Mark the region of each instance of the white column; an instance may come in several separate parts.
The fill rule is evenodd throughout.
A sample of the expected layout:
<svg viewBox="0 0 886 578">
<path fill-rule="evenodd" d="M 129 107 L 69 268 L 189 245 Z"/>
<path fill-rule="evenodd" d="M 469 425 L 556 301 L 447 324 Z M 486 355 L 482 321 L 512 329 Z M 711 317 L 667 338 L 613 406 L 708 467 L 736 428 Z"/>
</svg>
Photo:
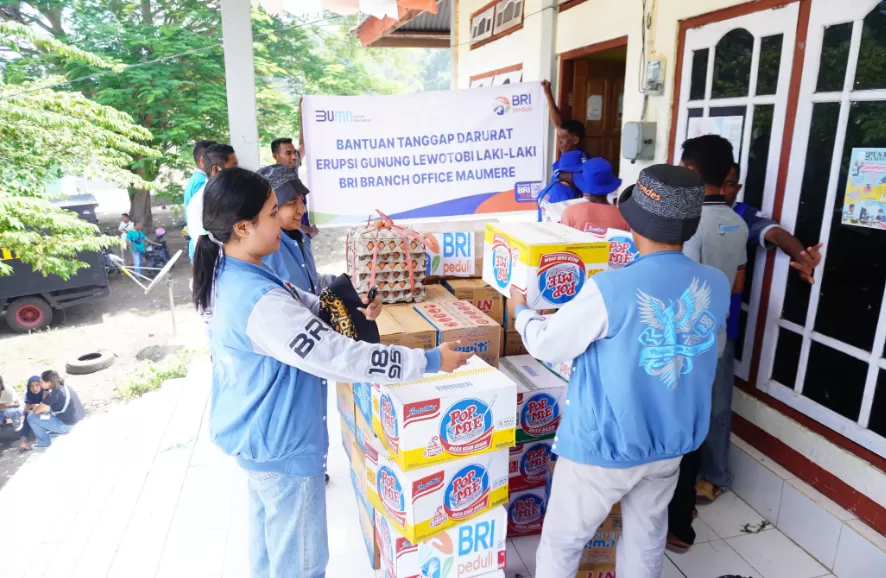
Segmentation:
<svg viewBox="0 0 886 578">
<path fill-rule="evenodd" d="M 254 65 L 250 8 L 250 0 L 221 0 L 222 23 L 224 46 L 224 56 L 230 137 L 230 143 L 235 149 L 240 166 L 253 170 L 260 168 L 259 145 L 258 139 Z"/>
<path fill-rule="evenodd" d="M 458 6 L 459 0 L 450 0 L 450 44 L 451 66 L 451 76 L 450 89 L 454 90 L 458 89 Z"/>
</svg>

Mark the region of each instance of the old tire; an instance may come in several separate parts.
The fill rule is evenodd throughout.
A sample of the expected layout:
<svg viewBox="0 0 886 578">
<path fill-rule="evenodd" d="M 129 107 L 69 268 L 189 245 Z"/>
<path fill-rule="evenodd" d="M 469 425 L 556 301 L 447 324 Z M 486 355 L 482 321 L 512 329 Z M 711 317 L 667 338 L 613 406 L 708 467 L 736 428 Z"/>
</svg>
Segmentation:
<svg viewBox="0 0 886 578">
<path fill-rule="evenodd" d="M 74 360 L 66 362 L 66 373 L 74 375 L 81 375 L 94 373 L 110 367 L 114 363 L 115 359 L 114 354 L 104 351 L 92 352 L 81 355 Z"/>
<path fill-rule="evenodd" d="M 10 303 L 7 309 L 6 319 L 9 326 L 14 332 L 21 333 L 25 333 L 42 329 L 48 326 L 52 322 L 53 313 L 49 303 L 40 297 L 33 296 L 20 298 Z"/>
</svg>

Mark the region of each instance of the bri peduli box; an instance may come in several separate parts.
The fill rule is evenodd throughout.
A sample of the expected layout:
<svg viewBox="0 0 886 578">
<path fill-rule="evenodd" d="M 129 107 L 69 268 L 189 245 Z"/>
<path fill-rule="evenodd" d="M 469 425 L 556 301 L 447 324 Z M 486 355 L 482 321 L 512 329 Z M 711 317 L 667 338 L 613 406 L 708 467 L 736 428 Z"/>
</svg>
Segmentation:
<svg viewBox="0 0 886 578">
<path fill-rule="evenodd" d="M 521 443 L 554 437 L 556 430 L 560 423 L 566 402 L 567 383 L 553 374 L 539 362 L 528 355 L 501 358 L 501 370 L 517 384 L 517 420 L 516 443 Z"/>
<path fill-rule="evenodd" d="M 552 444 L 550 440 L 542 440 L 516 445 L 509 450 L 509 488 L 511 492 L 545 486 L 549 471 L 549 464 L 552 454 Z"/>
<path fill-rule="evenodd" d="M 465 366 L 451 373 L 430 374 L 417 381 L 394 385 L 373 385 L 373 429 L 393 461 L 403 470 L 411 470 L 514 446 L 516 421 L 513 408 L 517 405 L 517 390 L 514 382 L 501 372 L 473 356 Z"/>
<path fill-rule="evenodd" d="M 411 578 L 416 577 L 453 578 L 472 578 L 480 576 L 488 576 L 490 572 L 505 568 L 507 559 L 506 548 L 507 513 L 503 505 L 493 509 L 416 544 L 409 543 L 385 517 L 376 512 L 376 536 L 380 551 L 385 578 Z"/>
<path fill-rule="evenodd" d="M 502 450 L 407 472 L 403 471 L 387 455 L 377 439 L 366 439 L 366 492 L 370 503 L 411 543 L 417 543 L 507 502 L 508 498 L 508 450 Z"/>
<path fill-rule="evenodd" d="M 446 342 L 462 341 L 457 350 L 471 352 L 491 365 L 497 366 L 499 358 L 501 333 L 499 324 L 490 317 L 484 314 L 468 301 L 456 300 L 445 302 L 415 304 L 414 309 L 436 329 L 436 346 Z"/>
<path fill-rule="evenodd" d="M 508 297 L 511 286 L 526 295 L 528 307 L 535 310 L 557 309 L 570 301 L 580 292 L 588 277 L 606 269 L 609 257 L 609 245 L 606 241 L 557 223 L 496 223 L 487 225 L 485 235 L 483 280 Z"/>
<path fill-rule="evenodd" d="M 547 497 L 544 487 L 510 492 L 508 508 L 508 536 L 512 537 L 539 534 L 542 529 L 547 507 Z"/>
</svg>

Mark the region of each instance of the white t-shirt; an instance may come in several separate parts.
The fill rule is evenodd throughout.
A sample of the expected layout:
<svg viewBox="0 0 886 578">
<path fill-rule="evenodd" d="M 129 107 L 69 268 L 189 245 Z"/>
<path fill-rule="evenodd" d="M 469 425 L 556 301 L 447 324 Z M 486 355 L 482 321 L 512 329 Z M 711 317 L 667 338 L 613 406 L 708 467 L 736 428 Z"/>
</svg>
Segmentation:
<svg viewBox="0 0 886 578">
<path fill-rule="evenodd" d="M 18 403 L 18 399 L 15 391 L 7 387 L 0 394 L 0 404 L 12 405 Z"/>
<path fill-rule="evenodd" d="M 126 233 L 134 228 L 134 223 L 131 221 L 127 222 L 125 221 L 121 221 L 118 227 L 118 231 L 125 236 Z"/>
<path fill-rule="evenodd" d="M 202 219 L 204 200 L 204 194 L 205 186 L 199 189 L 193 196 L 186 208 L 186 221 L 189 236 L 194 239 L 198 236 L 204 233 L 202 223 Z"/>
</svg>

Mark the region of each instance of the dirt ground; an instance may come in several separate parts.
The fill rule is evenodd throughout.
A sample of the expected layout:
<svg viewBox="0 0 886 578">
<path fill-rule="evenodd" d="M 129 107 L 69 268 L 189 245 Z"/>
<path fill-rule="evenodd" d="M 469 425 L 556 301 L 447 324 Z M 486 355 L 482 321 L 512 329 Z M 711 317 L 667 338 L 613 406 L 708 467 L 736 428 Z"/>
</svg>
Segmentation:
<svg viewBox="0 0 886 578">
<path fill-rule="evenodd" d="M 80 396 L 89 413 L 105 411 L 120 402 L 117 389 L 150 361 L 161 367 L 185 348 L 200 351 L 206 348 L 202 326 L 192 305 L 188 287 L 190 268 L 185 239 L 181 237 L 175 224 L 181 221 L 170 209 L 154 206 L 154 224 L 167 230 L 166 238 L 171 254 L 181 249 L 185 252 L 171 271 L 174 294 L 177 335 L 173 335 L 172 319 L 166 285 L 159 287 L 146 296 L 143 290 L 126 276 L 113 274 L 110 279 L 111 296 L 58 312 L 50 328 L 36 333 L 21 335 L 11 332 L 4 320 L 0 318 L 0 373 L 8 387 L 23 384 L 30 376 L 52 368 L 64 374 L 66 361 L 88 352 L 106 350 L 116 355 L 115 363 L 109 368 L 89 375 L 72 376 L 68 379 Z M 314 241 L 315 256 L 320 273 L 339 273 L 344 271 L 344 229 L 323 230 Z M 11 444 L 0 443 L 0 488 L 28 456 L 17 451 L 18 441 Z M 100 205 L 97 212 L 102 230 L 117 230 L 120 211 L 109 211 Z"/>
</svg>

